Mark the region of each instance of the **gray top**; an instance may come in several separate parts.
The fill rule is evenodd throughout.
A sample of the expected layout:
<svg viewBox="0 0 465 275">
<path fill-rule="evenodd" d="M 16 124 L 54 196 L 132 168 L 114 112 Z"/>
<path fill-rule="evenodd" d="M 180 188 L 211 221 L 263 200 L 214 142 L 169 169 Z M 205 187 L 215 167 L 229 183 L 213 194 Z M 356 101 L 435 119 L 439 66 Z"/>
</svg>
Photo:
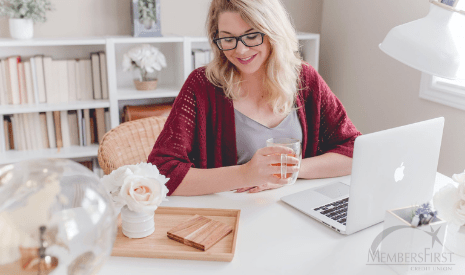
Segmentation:
<svg viewBox="0 0 465 275">
<path fill-rule="evenodd" d="M 277 126 L 273 128 L 269 128 L 250 118 L 235 109 L 234 110 L 235 114 L 236 136 L 236 141 L 238 160 L 238 164 L 242 164 L 248 162 L 253 156 L 257 150 L 266 146 L 266 140 L 270 138 L 294 138 L 302 141 L 302 129 L 296 110 L 294 110 Z"/>
</svg>

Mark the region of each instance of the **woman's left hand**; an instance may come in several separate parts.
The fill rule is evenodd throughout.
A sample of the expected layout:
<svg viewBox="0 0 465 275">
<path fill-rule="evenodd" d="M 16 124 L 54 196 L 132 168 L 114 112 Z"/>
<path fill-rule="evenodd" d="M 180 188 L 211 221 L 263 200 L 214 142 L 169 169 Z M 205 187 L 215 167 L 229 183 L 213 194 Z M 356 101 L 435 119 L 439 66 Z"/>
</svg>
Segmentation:
<svg viewBox="0 0 465 275">
<path fill-rule="evenodd" d="M 286 185 L 279 184 L 265 183 L 265 184 L 253 187 L 240 188 L 236 190 L 236 193 L 240 193 L 248 191 L 250 193 L 257 193 L 262 191 L 274 189 L 279 188 L 284 186 Z"/>
</svg>

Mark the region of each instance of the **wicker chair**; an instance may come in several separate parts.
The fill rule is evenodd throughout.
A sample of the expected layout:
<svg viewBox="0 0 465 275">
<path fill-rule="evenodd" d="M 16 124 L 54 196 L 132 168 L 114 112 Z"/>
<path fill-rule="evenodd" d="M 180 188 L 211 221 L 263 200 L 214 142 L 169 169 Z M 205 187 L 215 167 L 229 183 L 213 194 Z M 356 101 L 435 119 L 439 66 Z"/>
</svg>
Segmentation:
<svg viewBox="0 0 465 275">
<path fill-rule="evenodd" d="M 123 123 L 106 133 L 103 138 L 99 147 L 98 154 L 98 159 L 100 167 L 103 169 L 105 175 L 109 174 L 114 170 L 122 166 L 127 165 L 136 164 L 142 162 L 146 162 L 148 156 L 151 152 L 157 138 L 161 132 L 166 121 L 167 117 L 157 117 L 152 117 L 136 120 Z"/>
</svg>

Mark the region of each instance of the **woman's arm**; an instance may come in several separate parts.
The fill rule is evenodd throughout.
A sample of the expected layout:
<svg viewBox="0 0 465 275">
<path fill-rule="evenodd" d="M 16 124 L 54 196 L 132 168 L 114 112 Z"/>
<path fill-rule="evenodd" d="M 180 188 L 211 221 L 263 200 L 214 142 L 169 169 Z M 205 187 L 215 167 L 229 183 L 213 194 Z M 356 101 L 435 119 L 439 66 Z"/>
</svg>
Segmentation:
<svg viewBox="0 0 465 275">
<path fill-rule="evenodd" d="M 220 192 L 232 190 L 245 186 L 245 180 L 242 171 L 242 167 L 241 165 L 208 169 L 190 168 L 180 185 L 176 188 L 172 195 L 179 196 L 190 196 L 210 194 Z"/>
<path fill-rule="evenodd" d="M 336 153 L 325 153 L 325 154 L 309 158 L 302 159 L 301 164 L 299 175 L 299 178 L 306 179 L 326 178 L 333 177 L 348 175 L 351 173 L 352 165 L 352 158 Z"/>
<path fill-rule="evenodd" d="M 272 147 L 265 147 L 258 150 L 254 155 L 250 161 L 242 165 L 237 165 L 233 166 L 207 169 L 202 169 L 190 168 L 186 175 L 180 184 L 171 195 L 183 196 L 202 195 L 215 193 L 243 188 L 248 188 L 259 185 L 272 185 L 281 186 L 288 183 L 288 179 L 283 179 L 273 176 L 273 174 L 279 174 L 281 169 L 279 166 L 272 166 L 271 164 L 280 162 L 281 154 L 288 154 L 292 153 L 292 149 L 285 147 L 276 146 Z M 289 163 L 298 164 L 298 158 L 288 158 Z M 289 167 L 287 171 L 291 173 L 298 171 L 297 167 Z"/>
</svg>

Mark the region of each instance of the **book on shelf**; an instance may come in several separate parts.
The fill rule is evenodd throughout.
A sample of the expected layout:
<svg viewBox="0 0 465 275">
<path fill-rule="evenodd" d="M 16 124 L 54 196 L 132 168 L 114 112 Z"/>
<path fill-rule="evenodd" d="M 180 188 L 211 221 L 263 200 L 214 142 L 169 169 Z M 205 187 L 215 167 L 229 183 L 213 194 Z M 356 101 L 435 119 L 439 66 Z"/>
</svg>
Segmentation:
<svg viewBox="0 0 465 275">
<path fill-rule="evenodd" d="M 58 99 L 59 103 L 65 103 L 69 101 L 68 98 L 69 91 L 68 90 L 68 67 L 67 60 L 54 60 L 53 63 L 55 72 L 54 70 L 55 89 L 54 91 L 56 96 Z"/>
<path fill-rule="evenodd" d="M 45 103 L 55 104 L 79 101 L 88 101 L 96 99 L 109 99 L 106 56 L 105 52 L 92 52 L 90 59 L 70 59 L 56 60 L 49 56 L 37 55 L 27 59 L 20 56 L 11 56 L 0 60 L 0 105 L 11 105 Z"/>
<path fill-rule="evenodd" d="M 94 91 L 93 93 L 92 75 L 91 62 L 92 61 L 83 59 L 78 61 L 79 73 L 80 90 L 78 92 L 81 94 L 77 96 L 81 100 L 92 100 Z"/>
<path fill-rule="evenodd" d="M 85 137 L 84 134 L 84 130 L 83 125 L 84 127 L 83 120 L 83 115 L 82 110 L 76 110 L 77 118 L 79 133 L 79 144 L 80 146 L 84 146 L 85 142 L 84 144 Z"/>
<path fill-rule="evenodd" d="M 35 149 L 33 147 L 33 141 L 30 134 L 31 133 L 33 132 L 33 129 L 31 129 L 31 125 L 33 125 L 28 118 L 30 114 L 26 113 L 27 114 L 20 114 L 20 115 L 23 125 L 21 133 L 25 140 L 25 150 Z"/>
<path fill-rule="evenodd" d="M 60 112 L 60 115 L 62 138 L 63 147 L 70 147 L 71 145 L 70 129 L 69 126 L 68 111 L 64 110 Z"/>
<path fill-rule="evenodd" d="M 20 100 L 20 104 L 26 104 L 28 103 L 26 87 L 25 72 L 24 67 L 24 63 L 22 62 L 18 62 L 17 67 L 18 74 L 19 94 Z"/>
<path fill-rule="evenodd" d="M 97 137 L 98 143 L 100 144 L 106 132 L 105 127 L 105 113 L 104 108 L 98 108 L 96 109 L 95 110 L 95 117 L 96 121 Z"/>
<path fill-rule="evenodd" d="M 44 146 L 43 134 L 42 131 L 41 118 L 40 113 L 36 112 L 38 113 L 34 113 L 35 129 L 35 135 L 37 138 L 37 142 L 39 150 L 40 149 L 45 149 L 48 147 Z"/>
<path fill-rule="evenodd" d="M 4 130 L 6 145 L 6 150 L 14 150 L 15 148 L 15 144 L 13 134 L 13 125 L 12 121 L 10 117 L 4 117 Z"/>
<path fill-rule="evenodd" d="M 17 118 L 16 115 L 14 115 L 9 118 L 12 125 L 11 131 L 10 133 L 13 135 L 13 139 L 10 136 L 10 141 L 13 140 L 14 147 L 15 150 L 20 150 L 20 142 L 18 128 L 17 124 L 18 124 Z M 13 149 L 13 148 L 10 147 L 10 149 Z"/>
<path fill-rule="evenodd" d="M 97 142 L 96 122 L 95 114 L 95 110 L 89 110 L 90 132 L 90 136 L 91 142 L 89 143 L 93 144 Z"/>
<path fill-rule="evenodd" d="M 21 60 L 19 56 L 13 56 L 8 58 L 7 59 L 6 65 L 7 83 L 7 92 L 9 99 L 9 104 L 17 105 L 20 104 L 20 92 L 19 87 L 18 68 L 18 64 Z"/>
<path fill-rule="evenodd" d="M 42 138 L 42 147 L 45 148 L 50 148 L 49 138 L 47 130 L 47 120 L 46 113 L 43 112 L 39 114 L 40 124 L 40 134 Z"/>
<path fill-rule="evenodd" d="M 46 116 L 47 132 L 49 143 L 49 148 L 56 148 L 57 142 L 56 144 L 55 127 L 54 120 L 52 111 L 48 111 L 47 113 L 46 111 Z"/>
<path fill-rule="evenodd" d="M 69 127 L 70 145 L 73 146 L 80 146 L 79 131 L 78 118 L 77 111 L 73 110 L 68 112 L 68 123 Z"/>
<path fill-rule="evenodd" d="M 11 148 L 10 142 L 9 127 L 9 121 L 8 123 L 7 119 L 3 119 L 4 135 L 5 144 L 5 148 L 6 150 L 10 150 Z"/>
<path fill-rule="evenodd" d="M 102 99 L 101 81 L 100 76 L 101 72 L 100 71 L 100 61 L 98 53 L 91 53 L 92 74 L 93 86 L 93 92 L 94 90 L 93 98 L 96 99 Z"/>
<path fill-rule="evenodd" d="M 193 49 L 192 52 L 192 63 L 195 69 L 202 67 L 208 64 L 211 60 L 212 55 L 211 50 L 201 49 Z"/>
<path fill-rule="evenodd" d="M 107 69 L 106 56 L 105 52 L 101 51 L 97 53 L 99 54 L 100 68 L 101 83 L 102 89 L 102 98 L 105 99 L 109 99 L 108 82 L 107 73 Z"/>
<path fill-rule="evenodd" d="M 110 113 L 108 109 L 106 109 L 104 114 L 105 118 L 105 132 L 107 132 L 111 130 L 111 120 Z"/>
<path fill-rule="evenodd" d="M 53 77 L 54 73 L 52 58 L 48 56 L 43 58 L 44 77 L 45 83 L 45 89 L 47 101 L 47 103 L 58 103 L 59 101 L 57 97 L 55 96 L 55 92 L 56 82 Z"/>
<path fill-rule="evenodd" d="M 7 82 L 6 75 L 5 60 L 0 60 L 0 105 L 7 105 L 9 104 L 8 100 L 7 91 Z"/>
<path fill-rule="evenodd" d="M 29 61 L 25 61 L 24 64 L 25 84 L 27 93 L 26 95 L 28 104 L 33 104 L 35 103 L 34 92 L 33 84 L 32 73 L 31 62 Z"/>
<path fill-rule="evenodd" d="M 36 89 L 39 102 L 39 103 L 43 103 L 47 102 L 46 94 L 45 79 L 43 61 L 43 56 L 39 55 L 31 58 L 31 64 L 34 63 L 34 65 L 30 67 L 34 68 L 33 72 L 33 76 L 35 75 L 34 85 L 38 87 Z"/>
<path fill-rule="evenodd" d="M 71 102 L 77 101 L 77 86 L 76 65 L 76 60 L 67 60 L 68 84 L 68 100 Z"/>
<path fill-rule="evenodd" d="M 28 113 L 26 117 L 26 120 L 27 118 L 29 124 L 30 132 L 27 133 L 27 138 L 31 140 L 32 148 L 34 150 L 36 150 L 41 149 L 41 145 L 42 141 L 41 140 L 41 136 L 39 135 L 38 134 L 40 130 L 38 122 L 39 120 L 39 114 L 37 113 Z"/>
<path fill-rule="evenodd" d="M 86 146 L 91 144 L 91 130 L 90 117 L 90 113 L 89 109 L 84 109 L 83 112 L 83 127 L 84 135 L 82 136 L 86 137 L 84 139 L 84 145 Z"/>
<path fill-rule="evenodd" d="M 105 118 L 105 113 L 109 111 L 104 108 L 96 109 L 72 110 L 53 111 L 30 113 L 23 113 L 3 116 L 5 145 L 5 149 L 9 150 L 13 149 L 18 150 L 36 150 L 50 148 L 64 148 L 72 146 L 83 146 L 95 144 L 101 141 L 107 130 Z"/>
<path fill-rule="evenodd" d="M 60 111 L 53 111 L 54 124 L 55 128 L 56 146 L 58 148 L 62 148 L 63 146 L 62 132 L 61 125 L 61 115 Z"/>
</svg>

